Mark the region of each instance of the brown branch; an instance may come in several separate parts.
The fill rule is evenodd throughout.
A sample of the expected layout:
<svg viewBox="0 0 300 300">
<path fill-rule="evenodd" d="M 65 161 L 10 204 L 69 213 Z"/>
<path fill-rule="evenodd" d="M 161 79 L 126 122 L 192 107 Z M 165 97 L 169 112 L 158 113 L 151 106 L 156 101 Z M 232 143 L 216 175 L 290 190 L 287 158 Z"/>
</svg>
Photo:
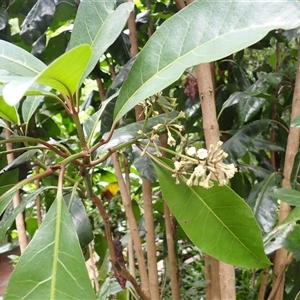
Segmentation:
<svg viewBox="0 0 300 300">
<path fill-rule="evenodd" d="M 262 270 L 262 278 L 261 280 L 259 292 L 258 296 L 258 300 L 264 300 L 265 298 L 265 294 L 268 282 L 269 272 L 269 268 L 266 268 Z"/>
<path fill-rule="evenodd" d="M 296 127 L 292 127 L 289 132 L 286 151 L 285 155 L 284 168 L 283 175 L 284 173 L 284 178 L 282 184 L 282 188 L 291 188 L 290 183 L 290 178 L 294 162 L 295 155 L 297 154 L 299 147 L 299 142 L 300 128 Z M 273 287 L 279 285 L 277 292 L 274 299 L 282 299 L 284 290 L 284 273 L 282 278 L 278 276 L 281 271 L 281 266 L 285 263 L 287 256 L 287 251 L 284 249 L 280 249 L 275 252 L 273 283 Z M 294 92 L 292 104 L 291 120 L 300 115 L 300 42 L 298 45 L 297 71 L 296 75 Z M 279 218 L 278 222 L 280 223 L 287 217 L 291 210 L 289 205 L 285 202 L 281 201 L 280 205 Z M 280 280 L 280 284 L 276 283 Z"/>
<path fill-rule="evenodd" d="M 135 11 L 133 10 L 130 14 L 128 20 L 129 37 L 131 46 L 130 49 L 130 51 L 131 57 L 135 56 L 138 52 L 138 43 L 136 27 L 135 20 Z M 127 2 L 134 2 L 131 0 L 127 0 Z"/>
<path fill-rule="evenodd" d="M 170 210 L 167 204 L 164 199 L 164 213 L 166 232 L 166 237 L 168 253 L 169 266 L 170 270 L 171 291 L 173 300 L 180 300 L 180 291 L 179 286 L 178 269 L 177 258 L 175 250 L 174 237 L 174 232 L 171 219 L 171 215 Z M 167 144 L 167 134 L 163 134 L 160 136 L 160 140 L 162 147 L 166 148 Z M 166 156 L 166 152 L 162 150 L 162 156 L 164 157 Z"/>
<path fill-rule="evenodd" d="M 101 78 L 96 78 L 97 85 L 100 98 L 101 102 L 104 101 L 106 93 L 106 91 L 102 82 Z"/>
<path fill-rule="evenodd" d="M 25 226 L 24 216 L 21 213 L 17 215 L 15 220 L 18 233 L 18 237 L 20 249 L 20 250 L 22 254 L 28 244 Z M 19 190 L 18 190 L 14 196 L 13 199 L 13 207 L 16 208 L 21 202 L 21 196 Z M 14 160 L 14 153 L 8 153 L 7 156 L 7 160 L 8 164 L 12 163 Z M 11 136 L 11 132 L 7 129 L 5 129 L 5 138 L 9 140 Z M 13 144 L 11 143 L 6 143 L 6 150 L 9 150 L 8 151 L 13 149 Z M 7 126 L 7 127 L 11 127 L 9 122 L 6 122 Z"/>
<path fill-rule="evenodd" d="M 118 158 L 117 153 L 113 153 L 112 158 L 113 164 L 118 182 L 122 200 L 129 227 L 135 248 L 137 260 L 139 268 L 142 288 L 144 292 L 148 297 L 149 293 L 149 285 L 147 273 L 146 264 L 144 258 L 142 247 L 137 226 L 132 209 L 132 205 L 130 196 L 128 193 L 126 185 L 124 179 L 122 175 L 120 164 Z"/>
<path fill-rule="evenodd" d="M 285 275 L 285 271 L 288 266 L 289 266 L 293 259 L 293 254 L 291 253 L 289 253 L 277 276 L 277 280 L 273 283 L 272 289 L 267 300 L 271 300 L 284 299 L 282 298 L 277 298 L 278 292 L 282 284 L 284 286 Z"/>
</svg>

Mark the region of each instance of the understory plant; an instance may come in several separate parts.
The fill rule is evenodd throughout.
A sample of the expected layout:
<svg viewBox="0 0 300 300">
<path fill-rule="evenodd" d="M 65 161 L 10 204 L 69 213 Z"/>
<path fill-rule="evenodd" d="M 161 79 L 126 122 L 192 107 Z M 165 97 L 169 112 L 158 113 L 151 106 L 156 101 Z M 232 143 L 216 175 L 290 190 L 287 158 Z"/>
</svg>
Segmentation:
<svg viewBox="0 0 300 300">
<path fill-rule="evenodd" d="M 299 262 L 299 212 L 299 110 L 297 101 L 300 91 L 298 35 L 300 4 L 296 1 L 282 2 L 240 1 L 228 2 L 204 1 L 169 1 L 139 1 L 84 0 L 76 1 L 54 1 L 47 5 L 37 0 L 23 21 L 21 35 L 31 48 L 32 53 L 12 42 L 0 40 L 0 125 L 2 129 L 0 144 L 0 240 L 13 237 L 17 230 L 21 255 L 9 281 L 4 299 L 113 299 L 161 299 L 238 299 L 282 299 L 284 292 L 290 300 L 297 295 L 297 284 L 289 276 Z M 51 47 L 62 33 L 66 43 L 62 52 L 52 58 Z M 8 3 L 2 14 L 19 9 L 14 3 Z M 39 14 L 42 5 L 46 5 L 48 15 Z M 191 282 L 194 278 L 197 285 L 187 285 L 186 274 Z M 33 37 L 35 26 L 43 32 Z M 287 267 L 287 283 L 284 291 L 284 277 Z M 295 207 L 290 214 L 283 215 L 291 206 Z M 278 214 L 278 199 L 282 200 Z"/>
</svg>

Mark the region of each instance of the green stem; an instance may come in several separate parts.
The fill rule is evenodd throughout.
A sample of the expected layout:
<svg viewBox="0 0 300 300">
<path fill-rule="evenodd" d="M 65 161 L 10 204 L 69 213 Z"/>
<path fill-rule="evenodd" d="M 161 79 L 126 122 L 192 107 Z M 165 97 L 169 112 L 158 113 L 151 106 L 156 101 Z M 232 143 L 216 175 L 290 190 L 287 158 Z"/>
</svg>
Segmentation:
<svg viewBox="0 0 300 300">
<path fill-rule="evenodd" d="M 59 167 L 51 167 L 53 168 L 48 168 L 42 173 L 37 174 L 23 180 L 17 183 L 10 189 L 3 194 L 2 194 L 0 198 L 0 202 L 11 194 L 22 188 L 23 186 L 36 180 L 39 180 L 54 173 Z"/>
<path fill-rule="evenodd" d="M 72 118 L 75 124 L 82 149 L 85 151 L 89 150 L 88 149 L 84 134 L 82 126 L 78 117 L 77 111 L 76 113 L 72 114 Z"/>
</svg>

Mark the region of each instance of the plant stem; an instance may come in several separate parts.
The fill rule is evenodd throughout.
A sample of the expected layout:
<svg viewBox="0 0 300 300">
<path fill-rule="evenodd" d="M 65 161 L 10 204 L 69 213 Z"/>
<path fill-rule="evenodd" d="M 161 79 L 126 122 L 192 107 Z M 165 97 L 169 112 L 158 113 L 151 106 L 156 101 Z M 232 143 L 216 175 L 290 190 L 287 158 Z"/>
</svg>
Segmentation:
<svg viewBox="0 0 300 300">
<path fill-rule="evenodd" d="M 171 214 L 170 210 L 165 200 L 164 201 L 164 213 L 166 232 L 166 237 L 168 253 L 168 257 L 170 270 L 171 290 L 173 300 L 180 300 L 180 293 L 178 275 L 178 269 L 177 258 L 175 250 L 174 237 L 174 233 L 173 235 L 174 230 L 172 229 Z M 161 144 L 166 150 L 167 146 L 167 135 L 163 133 L 160 137 Z M 166 155 L 166 151 L 162 150 L 162 156 L 165 157 Z"/>
<path fill-rule="evenodd" d="M 142 247 L 140 239 L 137 225 L 133 214 L 131 200 L 127 190 L 126 185 L 123 178 L 120 166 L 117 155 L 117 153 L 113 153 L 112 158 L 113 164 L 118 182 L 122 200 L 129 225 L 129 229 L 131 233 L 133 241 L 135 247 L 136 255 L 140 273 L 141 281 L 142 288 L 145 294 L 148 296 L 150 295 L 149 290 L 149 286 L 146 265 L 144 258 Z"/>
<path fill-rule="evenodd" d="M 18 237 L 20 249 L 21 253 L 23 253 L 28 244 L 26 233 L 24 217 L 21 213 L 17 215 L 15 220 L 18 233 Z M 16 208 L 20 204 L 22 199 L 19 190 L 19 188 L 13 198 L 13 207 Z M 7 160 L 8 164 L 12 163 L 13 162 L 15 158 L 13 153 L 9 153 L 8 155 L 7 153 Z M 5 137 L 6 139 L 10 139 L 11 133 L 8 129 L 5 129 Z M 6 150 L 9 150 L 8 151 L 13 149 L 13 147 L 12 143 L 6 143 Z M 7 125 L 10 129 L 10 123 L 6 122 Z"/>
<path fill-rule="evenodd" d="M 284 177 L 282 184 L 282 188 L 291 188 L 290 182 L 290 178 L 294 162 L 295 155 L 298 153 L 299 145 L 300 127 L 291 127 L 288 135 L 287 146 L 285 156 L 283 173 Z M 275 252 L 273 280 L 273 287 L 279 285 L 276 293 L 274 299 L 282 299 L 284 290 L 284 286 L 285 278 L 284 274 L 281 276 L 279 276 L 281 269 L 285 262 L 287 257 L 287 251 L 282 248 Z M 298 43 L 297 71 L 296 75 L 294 92 L 292 104 L 291 120 L 300 115 L 300 101 L 299 103 L 300 95 L 300 42 Z M 287 203 L 281 201 L 280 204 L 279 218 L 278 222 L 279 224 L 287 217 L 290 212 L 291 208 Z"/>
<path fill-rule="evenodd" d="M 196 66 L 196 75 L 198 86 L 201 106 L 203 117 L 203 127 L 206 145 L 207 147 L 212 144 L 216 145 L 219 140 L 219 128 L 217 120 L 215 103 L 214 94 L 214 88 L 213 77 L 210 64 L 207 63 Z M 223 271 L 221 274 L 219 267 L 219 261 L 205 254 L 205 265 L 211 267 L 206 267 L 205 275 L 209 276 L 205 279 L 211 281 L 206 287 L 207 298 L 210 295 L 212 299 L 235 299 L 235 294 L 233 293 L 229 295 L 221 294 L 221 279 L 219 276 L 219 274 L 225 275 Z M 228 283 L 223 279 L 222 284 L 225 294 L 225 283 Z M 235 289 L 235 283 L 230 283 L 233 284 L 233 289 Z M 211 271 L 210 275 L 207 271 Z M 232 272 L 234 272 L 232 265 Z"/>
<path fill-rule="evenodd" d="M 157 263 L 156 252 L 155 233 L 153 213 L 152 196 L 152 190 L 150 181 L 142 177 L 142 188 L 144 204 L 144 215 L 146 236 L 147 256 L 147 261 L 149 277 L 149 283 L 151 298 L 154 299 L 160 299 L 158 276 Z"/>
<path fill-rule="evenodd" d="M 269 268 L 266 268 L 262 270 L 262 278 L 261 280 L 259 292 L 258 296 L 258 300 L 264 300 L 265 298 L 265 294 L 268 282 L 269 272 Z"/>
</svg>

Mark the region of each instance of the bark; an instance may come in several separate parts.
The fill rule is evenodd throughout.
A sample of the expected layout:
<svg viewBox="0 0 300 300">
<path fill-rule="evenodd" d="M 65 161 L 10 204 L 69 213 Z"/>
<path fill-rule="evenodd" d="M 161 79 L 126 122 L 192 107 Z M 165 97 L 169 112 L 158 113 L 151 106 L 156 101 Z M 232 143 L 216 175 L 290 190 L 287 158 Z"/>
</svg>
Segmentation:
<svg viewBox="0 0 300 300">
<path fill-rule="evenodd" d="M 112 158 L 113 164 L 116 174 L 124 207 L 127 219 L 129 225 L 129 229 L 131 233 L 133 242 L 135 249 L 138 264 L 140 273 L 141 281 L 142 288 L 144 292 L 148 297 L 150 296 L 149 287 L 148 277 L 146 267 L 146 263 L 145 263 L 143 251 L 140 239 L 137 225 L 134 216 L 132 209 L 131 199 L 127 190 L 127 188 L 124 180 L 122 174 L 118 158 L 117 153 L 113 153 Z"/>
<path fill-rule="evenodd" d="M 286 151 L 285 156 L 284 169 L 283 173 L 284 177 L 282 184 L 282 188 L 291 188 L 290 183 L 290 176 L 292 171 L 295 155 L 297 154 L 299 147 L 299 138 L 300 128 L 296 127 L 292 127 L 289 132 Z M 281 271 L 284 265 L 287 258 L 287 251 L 284 249 L 278 249 L 275 254 L 274 266 L 273 285 L 274 286 L 278 285 L 278 287 L 276 294 L 273 299 L 279 300 L 283 298 L 284 285 L 285 277 L 285 273 Z M 295 86 L 292 104 L 291 120 L 300 115 L 300 42 L 298 45 L 297 71 L 296 75 Z M 286 203 L 281 201 L 280 205 L 279 218 L 279 224 L 287 217 L 290 212 L 290 206 Z M 280 282 L 279 286 L 277 281 L 281 281 Z"/>
<path fill-rule="evenodd" d="M 16 224 L 16 228 L 18 232 L 18 237 L 20 249 L 20 252 L 23 253 L 28 244 L 25 226 L 24 215 L 21 213 L 17 215 L 15 220 Z M 19 190 L 18 190 L 13 198 L 13 207 L 16 208 L 21 202 L 21 196 Z M 12 163 L 14 159 L 14 155 L 13 153 L 9 153 L 8 155 L 7 153 L 7 160 L 8 164 Z M 11 132 L 7 129 L 5 129 L 5 139 L 9 139 L 11 135 Z M 12 143 L 6 143 L 6 150 L 8 151 L 13 149 L 13 147 Z M 10 127 L 10 123 L 6 122 L 8 127 Z"/>
<path fill-rule="evenodd" d="M 166 232 L 166 237 L 168 253 L 168 257 L 170 272 L 171 289 L 172 297 L 173 300 L 180 300 L 180 291 L 179 286 L 178 269 L 177 258 L 175 250 L 174 237 L 174 229 L 173 231 L 172 227 L 171 215 L 170 210 L 166 202 L 164 200 L 164 212 Z M 167 147 L 167 135 L 163 133 L 160 137 L 161 144 L 163 147 Z M 165 151 L 162 151 L 162 156 L 165 157 L 166 155 Z"/>
<path fill-rule="evenodd" d="M 153 213 L 152 198 L 152 190 L 150 181 L 146 179 L 142 178 L 142 186 L 144 205 L 144 214 L 146 235 L 147 255 L 147 259 L 148 271 L 150 294 L 152 299 L 160 299 L 159 284 L 158 278 L 157 261 L 156 252 L 155 233 Z"/>
<path fill-rule="evenodd" d="M 212 64 L 207 63 L 205 64 L 201 64 L 196 67 L 196 75 L 198 86 L 203 118 L 203 127 L 206 145 L 207 148 L 211 144 L 216 145 L 219 140 L 219 128 L 217 120 L 215 100 L 214 75 L 212 71 Z M 235 288 L 235 277 L 234 266 L 229 265 L 219 261 L 206 255 L 205 259 L 207 279 L 210 280 L 210 285 L 206 288 L 207 294 L 212 299 L 236 299 Z M 210 277 L 209 274 L 209 270 L 211 270 Z"/>
</svg>

